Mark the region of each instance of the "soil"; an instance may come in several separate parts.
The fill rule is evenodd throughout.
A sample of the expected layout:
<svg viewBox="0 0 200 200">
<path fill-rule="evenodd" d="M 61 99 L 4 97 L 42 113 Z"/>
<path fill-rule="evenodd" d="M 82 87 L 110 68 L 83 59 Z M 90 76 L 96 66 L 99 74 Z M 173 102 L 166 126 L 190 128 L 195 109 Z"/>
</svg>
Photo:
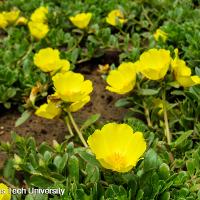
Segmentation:
<svg viewBox="0 0 200 200">
<path fill-rule="evenodd" d="M 34 115 L 22 125 L 18 127 L 14 126 L 16 120 L 20 117 L 20 113 L 14 110 L 9 110 L 6 112 L 0 114 L 0 141 L 10 141 L 11 137 L 11 132 L 13 131 L 22 136 L 34 136 L 38 143 L 45 141 L 51 144 L 53 139 L 57 140 L 58 142 L 62 142 L 65 138 L 66 134 L 68 134 L 67 130 L 62 121 L 58 119 L 48 120 L 38 117 Z M 87 119 L 90 115 L 99 113 L 101 116 L 100 121 L 119 121 L 123 119 L 125 111 L 125 109 L 115 107 L 114 104 L 121 96 L 117 95 L 105 90 L 106 83 L 102 78 L 100 73 L 97 72 L 97 70 L 91 71 L 86 68 L 82 67 L 80 71 L 84 74 L 85 78 L 91 80 L 93 83 L 94 90 L 91 96 L 91 101 L 83 109 L 78 112 L 74 114 L 76 120 L 78 124 L 80 124 Z M 0 152 L 0 167 L 1 169 L 6 158 L 5 154 Z"/>
</svg>

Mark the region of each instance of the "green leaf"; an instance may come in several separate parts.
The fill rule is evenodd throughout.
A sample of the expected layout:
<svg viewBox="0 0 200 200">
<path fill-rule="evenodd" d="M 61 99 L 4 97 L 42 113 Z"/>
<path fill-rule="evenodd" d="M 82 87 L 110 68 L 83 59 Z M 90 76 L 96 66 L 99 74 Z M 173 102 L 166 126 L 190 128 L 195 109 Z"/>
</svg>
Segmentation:
<svg viewBox="0 0 200 200">
<path fill-rule="evenodd" d="M 141 189 L 140 189 L 137 194 L 136 199 L 137 200 L 142 200 L 143 199 L 144 191 Z"/>
<path fill-rule="evenodd" d="M 121 186 L 113 185 L 109 185 L 109 186 L 105 193 L 106 198 L 110 198 L 115 199 L 115 198 L 119 199 L 128 200 L 127 195 L 127 193 L 125 189 Z"/>
<path fill-rule="evenodd" d="M 115 102 L 115 106 L 118 107 L 124 107 L 130 104 L 130 102 L 127 98 L 123 98 L 121 99 L 120 99 Z"/>
<path fill-rule="evenodd" d="M 19 117 L 15 123 L 15 127 L 17 127 L 21 125 L 31 117 L 32 113 L 32 112 L 27 110 L 23 112 L 20 118 Z"/>
<path fill-rule="evenodd" d="M 100 167 L 100 163 L 96 160 L 95 156 L 90 153 L 86 152 L 87 151 L 83 148 L 77 148 L 79 149 L 75 149 L 75 153 L 78 153 L 81 158 L 92 165 L 99 167 Z"/>
<path fill-rule="evenodd" d="M 170 170 L 168 165 L 166 163 L 162 163 L 159 168 L 159 174 L 162 179 L 167 180 L 165 179 L 169 178 L 170 174 Z"/>
<path fill-rule="evenodd" d="M 95 183 L 99 181 L 100 175 L 99 168 L 96 166 L 92 165 L 88 163 L 87 162 L 86 168 L 86 172 L 87 174 L 86 181 L 84 182 L 89 183 Z"/>
<path fill-rule="evenodd" d="M 54 184 L 54 182 L 48 179 L 41 176 L 36 175 L 32 175 L 34 176 L 31 176 L 30 180 L 30 184 L 36 187 L 41 188 L 47 188 Z"/>
<path fill-rule="evenodd" d="M 48 195 L 40 194 L 28 194 L 25 199 L 26 200 L 48 200 Z"/>
<path fill-rule="evenodd" d="M 153 149 L 149 149 L 149 150 L 146 154 L 144 160 L 144 171 L 147 172 L 153 169 L 156 169 L 158 167 L 159 161 L 158 163 L 158 158 L 157 154 Z"/>
<path fill-rule="evenodd" d="M 161 200 L 170 200 L 170 192 L 164 192 L 161 196 Z"/>
<path fill-rule="evenodd" d="M 181 135 L 180 137 L 176 139 L 177 140 L 172 143 L 171 144 L 172 147 L 177 147 L 178 146 L 188 138 L 193 132 L 193 130 L 189 130 L 185 132 L 181 132 L 180 131 Z"/>
<path fill-rule="evenodd" d="M 73 155 L 69 158 L 68 162 L 68 166 L 69 176 L 71 179 L 71 181 L 76 181 L 74 182 L 79 183 L 79 161 L 77 157 Z"/>
<path fill-rule="evenodd" d="M 53 162 L 54 164 L 57 168 L 58 172 L 60 172 L 61 173 L 65 167 L 67 163 L 68 158 L 68 154 L 66 152 L 63 156 L 62 158 L 60 155 L 58 155 L 55 157 Z"/>
<path fill-rule="evenodd" d="M 93 114 L 95 115 L 91 115 L 84 123 L 81 128 L 81 130 L 85 129 L 93 124 L 99 119 L 101 115 L 99 114 Z"/>
<path fill-rule="evenodd" d="M 195 162 L 192 158 L 191 160 L 186 161 L 186 166 L 188 171 L 191 177 L 192 176 L 194 175 L 196 170 Z"/>
<path fill-rule="evenodd" d="M 156 89 L 142 89 L 138 90 L 138 94 L 141 95 L 145 96 L 154 95 L 158 94 L 160 90 L 160 88 Z"/>
</svg>

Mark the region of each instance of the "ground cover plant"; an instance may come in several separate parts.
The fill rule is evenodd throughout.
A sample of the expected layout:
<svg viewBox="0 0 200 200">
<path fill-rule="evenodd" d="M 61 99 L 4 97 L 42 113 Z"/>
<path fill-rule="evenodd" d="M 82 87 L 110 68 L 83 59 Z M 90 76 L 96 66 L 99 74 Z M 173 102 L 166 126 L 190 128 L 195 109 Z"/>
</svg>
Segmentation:
<svg viewBox="0 0 200 200">
<path fill-rule="evenodd" d="M 33 115 L 50 120 L 56 119 L 62 121 L 66 128 L 65 137 L 60 141 L 53 139 L 38 142 L 35 136 L 22 136 L 20 132 L 11 131 L 9 141 L 0 140 L 0 151 L 7 155 L 4 165 L 0 171 L 0 199 L 5 200 L 14 199 L 38 200 L 49 199 L 63 199 L 88 200 L 97 199 L 124 200 L 128 199 L 145 200 L 193 200 L 200 199 L 200 140 L 199 136 L 200 126 L 200 69 L 199 65 L 200 13 L 200 2 L 192 0 L 167 0 L 157 1 L 137 0 L 133 1 L 127 0 L 115 1 L 80 0 L 70 1 L 11 0 L 0 2 L 0 107 L 2 115 L 16 110 L 22 114 L 14 124 L 18 127 L 27 122 Z M 93 102 L 92 96 L 96 89 L 94 81 L 89 76 L 95 72 L 108 93 L 117 95 L 118 100 L 114 102 L 118 109 L 123 108 L 123 116 L 120 120 L 106 119 L 94 110 L 88 118 L 84 117 L 82 123 L 77 120 L 81 112 L 84 116 L 84 109 L 100 102 Z M 102 96 L 110 102 L 111 97 L 104 97 L 105 94 L 96 92 L 95 95 Z M 103 109 L 108 109 L 106 104 Z"/>
</svg>

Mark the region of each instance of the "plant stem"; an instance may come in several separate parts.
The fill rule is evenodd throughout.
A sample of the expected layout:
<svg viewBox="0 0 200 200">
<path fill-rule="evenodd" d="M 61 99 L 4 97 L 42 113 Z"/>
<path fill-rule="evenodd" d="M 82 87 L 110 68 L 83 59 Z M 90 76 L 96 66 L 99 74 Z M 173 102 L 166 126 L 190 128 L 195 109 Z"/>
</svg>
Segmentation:
<svg viewBox="0 0 200 200">
<path fill-rule="evenodd" d="M 148 127 L 152 128 L 152 123 L 150 117 L 149 109 L 146 107 L 146 104 L 143 100 L 143 104 L 145 115 L 147 122 Z"/>
<path fill-rule="evenodd" d="M 163 105 L 164 122 L 165 126 L 165 131 L 164 129 L 165 133 L 165 134 L 167 138 L 167 143 L 170 144 L 171 142 L 171 134 L 169 128 L 168 118 L 166 104 L 166 91 L 164 87 L 162 95 Z"/>
<path fill-rule="evenodd" d="M 82 134 L 82 133 L 78 127 L 71 113 L 69 112 L 68 111 L 68 115 L 71 122 L 79 137 L 81 141 L 85 147 L 89 147 L 88 146 Z"/>
<path fill-rule="evenodd" d="M 69 119 L 68 117 L 64 117 L 64 121 L 67 126 L 69 132 L 72 137 L 74 136 L 72 129 L 70 124 Z"/>
</svg>

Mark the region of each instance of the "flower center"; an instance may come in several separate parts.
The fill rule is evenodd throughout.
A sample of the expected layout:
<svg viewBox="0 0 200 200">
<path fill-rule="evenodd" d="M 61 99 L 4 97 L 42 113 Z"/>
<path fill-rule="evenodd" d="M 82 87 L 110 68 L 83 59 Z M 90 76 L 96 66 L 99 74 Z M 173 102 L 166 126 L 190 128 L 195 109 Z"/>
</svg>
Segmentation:
<svg viewBox="0 0 200 200">
<path fill-rule="evenodd" d="M 119 171 L 127 165 L 127 163 L 124 155 L 114 152 L 116 153 L 114 153 L 111 155 L 107 157 L 106 161 L 112 166 L 114 170 Z"/>
</svg>

